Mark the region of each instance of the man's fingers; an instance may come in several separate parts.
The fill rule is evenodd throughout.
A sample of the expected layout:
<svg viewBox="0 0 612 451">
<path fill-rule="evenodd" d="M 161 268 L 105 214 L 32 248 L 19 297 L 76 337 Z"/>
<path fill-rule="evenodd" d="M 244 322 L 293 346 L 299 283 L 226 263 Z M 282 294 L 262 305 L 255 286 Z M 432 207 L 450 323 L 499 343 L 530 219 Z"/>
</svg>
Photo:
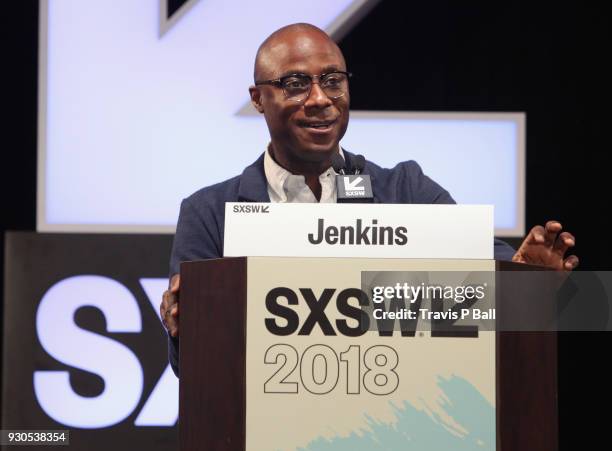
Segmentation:
<svg viewBox="0 0 612 451">
<path fill-rule="evenodd" d="M 570 233 L 566 232 L 562 232 L 562 224 L 557 221 L 548 221 L 545 226 L 536 226 L 532 228 L 515 255 L 512 260 L 516 262 L 539 264 L 560 270 L 570 271 L 577 267 L 579 262 L 578 257 L 572 255 L 564 259 L 564 256 L 569 248 L 575 247 L 576 242 L 575 237 Z"/>
<path fill-rule="evenodd" d="M 578 266 L 579 262 L 578 256 L 572 255 L 568 257 L 564 260 L 563 270 L 564 269 L 570 271 L 574 269 Z"/>
<path fill-rule="evenodd" d="M 168 298 L 170 294 L 168 290 L 163 293 L 162 297 L 162 301 L 160 304 L 160 316 L 163 320 L 165 313 L 168 308 L 169 302 Z"/>
<path fill-rule="evenodd" d="M 160 314 L 163 316 L 166 310 L 167 310 L 177 303 L 176 296 L 173 294 L 168 290 L 167 290 L 163 293 L 162 297 L 162 301 L 160 305 Z"/>
<path fill-rule="evenodd" d="M 557 221 L 548 221 L 544 227 L 539 225 L 532 228 L 526 241 L 529 244 L 545 244 L 551 246 L 556 242 L 557 235 L 562 229 L 562 225 Z"/>
<path fill-rule="evenodd" d="M 533 227 L 530 232 L 526 240 L 525 239 L 526 243 L 530 244 L 535 243 L 540 244 L 544 244 L 546 239 L 546 231 L 544 227 L 539 225 Z"/>
<path fill-rule="evenodd" d="M 164 318 L 165 324 L 167 329 L 170 331 L 177 328 L 178 324 L 178 318 L 174 317 L 171 313 L 171 311 L 168 311 L 168 313 Z"/>
<path fill-rule="evenodd" d="M 177 294 L 180 289 L 180 274 L 176 274 L 171 278 L 170 283 L 170 290 L 171 292 Z"/>
<path fill-rule="evenodd" d="M 563 232 L 558 236 L 554 245 L 554 249 L 559 255 L 563 256 L 567 250 L 575 245 L 575 238 L 571 233 L 567 232 Z"/>
<path fill-rule="evenodd" d="M 552 246 L 556 241 L 557 235 L 562 229 L 562 224 L 557 221 L 548 221 L 545 226 L 545 242 Z"/>
<path fill-rule="evenodd" d="M 179 313 L 178 294 L 172 292 L 170 288 L 164 292 L 162 296 L 162 301 L 160 305 L 160 315 L 164 326 L 172 337 L 178 337 L 178 325 Z M 173 277 L 173 279 L 171 283 L 175 282 Z"/>
<path fill-rule="evenodd" d="M 178 303 L 165 311 L 162 322 L 170 334 L 174 337 L 178 336 L 178 328 L 179 324 L 178 311 Z"/>
</svg>

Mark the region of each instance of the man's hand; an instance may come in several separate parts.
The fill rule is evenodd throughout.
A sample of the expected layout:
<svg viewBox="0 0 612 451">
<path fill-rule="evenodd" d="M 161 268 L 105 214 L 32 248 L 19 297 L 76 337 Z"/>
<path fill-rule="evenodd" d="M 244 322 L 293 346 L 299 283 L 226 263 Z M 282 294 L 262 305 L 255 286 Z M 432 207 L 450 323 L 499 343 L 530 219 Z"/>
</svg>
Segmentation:
<svg viewBox="0 0 612 451">
<path fill-rule="evenodd" d="M 164 292 L 160 306 L 160 313 L 162 322 L 170 335 L 175 338 L 179 336 L 179 301 L 180 279 L 180 275 L 176 274 L 171 279 L 169 289 Z"/>
<path fill-rule="evenodd" d="M 572 234 L 565 232 L 561 232 L 562 226 L 558 221 L 548 221 L 544 227 L 540 226 L 533 227 L 512 259 L 514 262 L 531 264 L 544 266 L 560 270 L 572 271 L 578 265 L 579 259 L 574 255 L 565 258 L 565 254 L 567 250 L 575 245 L 575 239 Z"/>
</svg>

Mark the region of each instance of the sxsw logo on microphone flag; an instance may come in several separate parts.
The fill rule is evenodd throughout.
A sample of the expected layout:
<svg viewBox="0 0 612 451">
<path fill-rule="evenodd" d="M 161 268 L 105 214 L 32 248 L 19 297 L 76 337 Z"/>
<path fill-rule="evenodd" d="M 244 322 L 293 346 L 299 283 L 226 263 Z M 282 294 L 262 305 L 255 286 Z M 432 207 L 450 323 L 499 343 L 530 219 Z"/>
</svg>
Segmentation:
<svg viewBox="0 0 612 451">
<path fill-rule="evenodd" d="M 345 192 L 353 191 L 357 192 L 361 195 L 365 194 L 365 188 L 362 184 L 363 178 L 359 176 L 355 177 L 352 181 L 350 176 L 346 176 L 343 178 L 344 184 Z"/>
<path fill-rule="evenodd" d="M 361 175 L 341 175 L 337 176 L 337 195 L 338 199 L 365 199 L 372 198 L 372 191 L 370 177 L 369 175 L 359 174 Z"/>
</svg>

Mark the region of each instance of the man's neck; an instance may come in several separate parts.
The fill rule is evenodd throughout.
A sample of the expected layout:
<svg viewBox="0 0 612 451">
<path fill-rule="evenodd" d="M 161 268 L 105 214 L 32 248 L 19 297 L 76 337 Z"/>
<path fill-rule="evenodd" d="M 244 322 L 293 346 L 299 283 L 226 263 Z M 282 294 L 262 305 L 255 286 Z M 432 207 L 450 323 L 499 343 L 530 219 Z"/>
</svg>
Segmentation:
<svg viewBox="0 0 612 451">
<path fill-rule="evenodd" d="M 270 143 L 268 150 L 275 162 L 288 171 L 296 175 L 303 175 L 306 177 L 313 176 L 317 177 L 328 169 L 331 165 L 331 159 L 334 152 L 330 154 L 325 158 L 319 161 L 311 161 L 299 160 L 293 157 L 292 156 L 291 152 L 285 151 L 277 151 L 274 146 Z"/>
</svg>

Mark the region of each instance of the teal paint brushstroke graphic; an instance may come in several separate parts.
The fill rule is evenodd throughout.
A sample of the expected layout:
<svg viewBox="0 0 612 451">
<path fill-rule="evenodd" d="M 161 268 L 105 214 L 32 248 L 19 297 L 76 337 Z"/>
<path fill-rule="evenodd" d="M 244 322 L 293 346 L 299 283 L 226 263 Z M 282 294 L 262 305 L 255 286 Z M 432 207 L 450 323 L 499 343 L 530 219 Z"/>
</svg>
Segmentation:
<svg viewBox="0 0 612 451">
<path fill-rule="evenodd" d="M 443 450 L 464 451 L 493 451 L 495 447 L 495 409 L 469 381 L 457 376 L 452 376 L 448 378 L 438 377 L 437 383 L 444 394 L 438 402 L 439 407 L 447 413 L 461 429 L 447 423 L 437 414 L 425 409 L 419 410 L 406 400 L 398 406 L 391 403 L 396 418 L 396 422 L 388 423 L 379 422 L 364 413 L 369 429 L 362 429 L 344 437 L 334 437 L 330 439 L 318 437 L 305 447 L 298 447 L 295 451 L 439 451 Z"/>
</svg>

